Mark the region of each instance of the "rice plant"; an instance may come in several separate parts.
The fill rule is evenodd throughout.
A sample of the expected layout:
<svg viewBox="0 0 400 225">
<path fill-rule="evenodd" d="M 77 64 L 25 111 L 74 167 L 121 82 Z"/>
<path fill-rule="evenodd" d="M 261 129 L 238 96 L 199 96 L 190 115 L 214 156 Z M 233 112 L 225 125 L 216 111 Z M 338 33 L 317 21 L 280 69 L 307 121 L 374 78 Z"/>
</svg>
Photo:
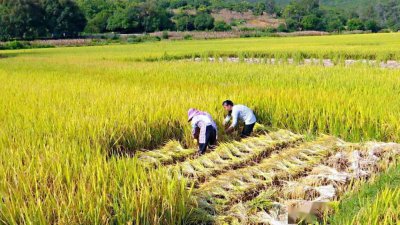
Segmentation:
<svg viewBox="0 0 400 225">
<path fill-rule="evenodd" d="M 304 136 L 292 135 L 287 138 L 261 137 L 236 142 L 238 133 L 228 136 L 219 128 L 220 147 L 214 152 L 197 158 L 193 157 L 196 148 L 185 113 L 188 108 L 195 107 L 209 112 L 220 126 L 225 113 L 220 105 L 227 98 L 247 105 L 256 111 L 259 122 L 270 129 L 285 129 L 310 137 L 324 132 L 354 142 L 371 140 L 400 142 L 400 94 L 399 70 L 357 65 L 350 67 L 343 65 L 330 68 L 315 65 L 305 66 L 278 64 L 281 60 L 293 58 L 298 62 L 306 58 L 341 60 L 367 59 L 380 61 L 400 59 L 399 34 L 383 34 L 288 38 L 267 38 L 145 43 L 133 45 L 118 45 L 72 48 L 36 49 L 0 52 L 0 223 L 9 224 L 183 224 L 193 222 L 200 215 L 195 212 L 202 209 L 193 199 L 198 190 L 211 191 L 211 183 L 215 183 L 215 190 L 221 192 L 223 199 L 214 198 L 217 207 L 210 206 L 211 211 L 226 208 L 243 200 L 250 200 L 257 194 L 247 190 L 258 190 L 258 184 L 265 186 L 273 175 L 288 178 L 319 162 L 325 155 L 324 147 L 314 146 L 318 151 L 302 150 L 295 156 L 282 153 L 281 157 L 273 156 L 268 163 L 263 162 L 277 149 L 295 145 Z M 210 63 L 179 60 L 186 58 L 208 58 L 212 55 L 219 57 L 239 57 L 239 61 L 251 58 L 277 60 L 274 65 L 259 63 Z M 259 199 L 252 204 L 255 208 L 270 204 Z M 243 171 L 249 166 L 241 178 L 225 170 Z M 263 174 L 273 167 L 274 173 L 263 178 L 255 174 Z M 212 180 L 217 177 L 226 177 L 226 183 Z M 163 166 L 155 168 L 142 162 L 156 163 Z M 255 181 L 255 186 L 250 186 L 246 179 Z M 233 189 L 232 196 L 226 193 L 229 188 Z M 385 164 L 373 169 L 384 170 Z"/>
<path fill-rule="evenodd" d="M 372 177 L 370 182 L 365 185 L 359 185 L 349 191 L 342 200 L 335 208 L 336 212 L 326 220 L 330 224 L 388 224 L 394 224 L 398 223 L 398 217 L 395 212 L 398 200 L 395 194 L 398 190 L 399 184 L 399 179 L 397 179 L 400 173 L 400 167 L 397 165 L 385 171 L 378 176 Z M 380 217 L 380 221 L 376 219 Z"/>
<path fill-rule="evenodd" d="M 381 225 L 397 224 L 400 222 L 400 218 L 398 217 L 400 198 L 400 189 L 390 189 L 386 188 L 379 193 L 373 201 L 367 203 L 353 219 L 353 220 L 342 224 L 383 224 Z"/>
</svg>

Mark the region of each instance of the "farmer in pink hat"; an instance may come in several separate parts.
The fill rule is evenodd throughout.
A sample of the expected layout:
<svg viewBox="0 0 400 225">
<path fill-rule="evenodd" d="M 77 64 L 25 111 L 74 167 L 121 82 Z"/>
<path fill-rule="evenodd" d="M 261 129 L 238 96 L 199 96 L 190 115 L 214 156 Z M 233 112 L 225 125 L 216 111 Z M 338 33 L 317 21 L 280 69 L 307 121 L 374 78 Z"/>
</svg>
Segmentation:
<svg viewBox="0 0 400 225">
<path fill-rule="evenodd" d="M 217 128 L 216 124 L 209 113 L 200 111 L 196 109 L 191 108 L 188 112 L 188 122 L 191 122 L 192 126 L 192 137 L 198 139 L 199 149 L 199 153 L 204 155 L 205 151 L 206 153 L 207 147 L 213 148 L 216 144 L 217 138 Z"/>
</svg>

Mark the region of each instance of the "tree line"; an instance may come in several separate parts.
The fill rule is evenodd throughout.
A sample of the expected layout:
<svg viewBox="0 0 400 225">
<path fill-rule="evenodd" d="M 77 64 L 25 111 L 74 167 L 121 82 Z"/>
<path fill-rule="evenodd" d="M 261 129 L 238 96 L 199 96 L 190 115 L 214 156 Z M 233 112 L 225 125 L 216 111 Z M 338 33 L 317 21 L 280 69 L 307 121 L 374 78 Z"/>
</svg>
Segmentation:
<svg viewBox="0 0 400 225">
<path fill-rule="evenodd" d="M 268 14 L 278 18 L 282 18 L 286 21 L 280 25 L 277 30 L 282 31 L 316 30 L 334 32 L 339 32 L 345 30 L 369 30 L 376 32 L 384 28 L 398 31 L 400 27 L 400 2 L 396 0 L 378 0 L 359 10 L 348 11 L 335 8 L 329 8 L 321 6 L 318 0 L 293 0 L 285 6 L 279 7 L 274 0 L 243 1 L 235 0 L 105 0 L 0 0 L 0 40 L 47 38 L 63 38 L 76 37 L 80 32 L 93 33 L 115 32 L 126 33 L 138 33 L 168 30 L 186 31 L 197 30 L 210 30 L 221 31 L 228 30 L 237 25 L 234 21 L 228 23 L 217 21 L 212 17 L 211 13 L 222 9 L 227 9 L 240 12 L 250 11 L 255 15 Z"/>
<path fill-rule="evenodd" d="M 67 37 L 74 37 L 86 27 L 86 19 L 84 13 L 73 0 L 0 0 L 0 39 L 7 40 L 16 38 L 21 39 L 32 39 L 42 37 L 50 37 L 54 38 Z"/>
<path fill-rule="evenodd" d="M 374 32 L 376 32 L 384 28 L 396 31 L 400 30 L 400 1 L 396 0 L 382 0 L 375 3 L 371 3 L 366 7 L 361 7 L 359 10 L 347 11 L 335 8 L 327 8 L 321 7 L 318 0 L 301 0 L 290 2 L 282 11 L 282 16 L 286 22 L 284 25 L 280 26 L 280 29 L 288 31 L 309 30 L 316 30 L 332 32 L 336 32 L 346 30 L 352 31 L 357 30 L 368 30 Z"/>
</svg>

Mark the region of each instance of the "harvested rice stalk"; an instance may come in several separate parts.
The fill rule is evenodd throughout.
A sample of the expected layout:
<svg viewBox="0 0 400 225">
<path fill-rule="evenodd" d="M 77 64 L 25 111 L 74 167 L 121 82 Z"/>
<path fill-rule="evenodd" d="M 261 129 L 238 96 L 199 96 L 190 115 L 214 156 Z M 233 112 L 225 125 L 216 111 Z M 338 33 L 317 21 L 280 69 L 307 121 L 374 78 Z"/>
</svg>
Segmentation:
<svg viewBox="0 0 400 225">
<path fill-rule="evenodd" d="M 167 164 L 171 164 L 175 162 L 180 161 L 190 156 L 195 154 L 197 152 L 196 149 L 184 149 L 178 141 L 172 141 L 174 140 L 167 142 L 164 147 L 158 150 L 139 152 L 136 153 L 137 156 L 141 161 L 153 164 L 161 164 L 165 165 Z"/>
<path fill-rule="evenodd" d="M 230 169 L 235 169 L 253 162 L 257 162 L 264 158 L 272 152 L 301 141 L 303 137 L 287 131 L 280 131 L 271 133 L 271 135 L 265 135 L 244 139 L 240 142 L 235 142 L 222 144 L 216 148 L 213 152 L 206 154 L 194 159 L 186 161 L 170 167 L 171 171 L 177 171 L 186 177 L 198 183 L 202 183 L 208 178 L 219 174 Z"/>
<path fill-rule="evenodd" d="M 334 168 L 341 172 L 348 173 L 351 178 L 368 178 L 372 174 L 377 172 L 385 168 L 395 159 L 396 155 L 400 155 L 400 145 L 393 143 L 381 143 L 369 142 L 365 144 L 348 144 L 349 147 L 344 149 L 345 151 L 340 152 L 333 156 L 328 159 L 326 165 Z"/>
<path fill-rule="evenodd" d="M 210 205 L 214 207 L 217 212 L 222 213 L 229 209 L 229 206 L 237 202 L 244 201 L 251 199 L 261 190 L 274 185 L 274 181 L 278 179 L 285 179 L 298 176 L 303 172 L 322 160 L 330 151 L 334 151 L 341 142 L 335 138 L 326 136 L 310 143 L 306 143 L 294 148 L 284 150 L 275 154 L 270 157 L 263 160 L 260 164 L 228 172 L 217 177 L 202 185 L 195 192 L 198 197 L 206 200 Z M 294 157 L 296 160 L 291 161 Z"/>
<path fill-rule="evenodd" d="M 357 179 L 363 179 L 367 178 L 374 173 L 378 172 L 381 164 L 388 165 L 388 164 L 386 159 L 394 156 L 399 153 L 400 145 L 396 144 L 373 143 L 371 142 L 364 145 L 356 144 L 346 144 L 347 148 L 342 148 L 342 151 L 336 154 L 331 156 L 325 161 L 324 165 L 319 165 L 312 170 L 308 175 L 294 182 L 290 182 L 282 189 L 280 191 L 282 199 L 294 199 L 317 200 L 333 200 L 343 193 L 352 180 Z M 309 193 L 314 191 L 314 195 Z"/>
<path fill-rule="evenodd" d="M 271 129 L 267 126 L 262 124 L 256 123 L 253 129 L 254 132 L 257 133 L 268 133 Z"/>
<path fill-rule="evenodd" d="M 383 164 L 387 165 L 388 160 L 393 158 L 400 153 L 400 145 L 396 144 L 372 143 L 368 143 L 364 145 L 349 144 L 339 141 L 336 145 L 340 147 L 340 152 L 329 157 L 323 164 L 317 166 L 291 181 L 280 181 L 278 185 L 272 185 L 257 196 L 251 200 L 233 205 L 228 211 L 217 217 L 217 224 L 286 224 L 290 221 L 281 218 L 300 218 L 298 214 L 291 214 L 299 211 L 288 209 L 288 212 L 276 210 L 269 205 L 280 205 L 285 208 L 292 208 L 310 206 L 310 212 L 315 214 L 316 218 L 321 218 L 325 210 L 329 209 L 329 205 L 328 201 L 338 199 L 344 192 L 352 179 L 362 179 L 365 177 L 360 176 L 355 169 L 363 169 L 371 173 L 376 172 L 375 168 L 382 168 L 378 165 Z M 303 161 L 297 159 L 297 157 L 302 158 L 302 160 L 311 160 L 309 153 L 315 152 L 311 149 L 306 155 L 303 151 L 295 158 L 289 157 L 285 157 L 276 167 L 287 173 L 290 171 L 293 163 L 304 165 Z M 254 202 L 267 202 L 266 207 L 254 207 Z M 371 159 L 376 159 L 377 165 L 373 164 Z M 282 157 L 287 151 L 279 153 Z M 275 175 L 280 174 L 276 170 Z M 281 202 L 273 204 L 273 201 Z M 357 166 L 353 166 L 355 161 Z M 238 207 L 240 210 L 240 215 L 238 212 Z M 294 177 L 285 177 L 290 179 Z M 366 167 L 370 167 L 368 171 Z"/>
<path fill-rule="evenodd" d="M 267 213 L 265 209 L 261 209 L 253 208 L 246 203 L 241 202 L 233 206 L 232 207 L 227 214 L 217 217 L 214 224 L 221 225 L 232 225 L 255 224 L 262 224 L 281 225 L 288 224 L 283 221 L 287 221 L 287 210 L 284 205 L 274 202 L 269 202 L 268 211 L 271 211 L 271 214 Z"/>
<path fill-rule="evenodd" d="M 323 180 L 327 180 L 327 181 L 336 183 L 341 184 L 348 182 L 351 177 L 352 176 L 348 173 L 344 172 L 340 172 L 338 171 L 334 168 L 323 165 L 318 165 L 317 167 L 313 168 L 313 169 L 309 174 L 308 176 L 304 178 L 304 180 L 309 182 L 306 182 L 310 185 L 323 185 Z"/>
<path fill-rule="evenodd" d="M 278 130 L 278 131 L 263 135 L 259 137 L 255 137 L 244 139 L 240 142 L 226 143 L 222 144 L 216 149 L 224 153 L 221 153 L 220 159 L 231 159 L 240 158 L 244 156 L 253 152 L 253 148 L 259 148 L 268 144 L 270 144 L 265 142 L 289 142 L 291 143 L 297 141 L 302 138 L 302 136 L 293 134 L 289 131 L 285 130 Z M 178 141 L 170 141 L 162 148 L 157 150 L 137 152 L 136 154 L 139 159 L 144 162 L 153 164 L 158 165 L 156 164 L 169 165 L 178 162 L 184 161 L 184 160 L 196 155 L 197 151 L 196 149 L 184 149 Z M 218 155 L 213 154 L 212 158 L 218 158 Z"/>
</svg>

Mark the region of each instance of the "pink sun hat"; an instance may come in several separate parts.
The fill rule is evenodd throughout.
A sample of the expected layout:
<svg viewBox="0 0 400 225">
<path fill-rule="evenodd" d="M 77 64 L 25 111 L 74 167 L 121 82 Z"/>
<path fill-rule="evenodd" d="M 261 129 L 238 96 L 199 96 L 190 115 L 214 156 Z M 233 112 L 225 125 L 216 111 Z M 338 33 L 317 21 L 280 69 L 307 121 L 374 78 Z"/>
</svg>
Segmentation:
<svg viewBox="0 0 400 225">
<path fill-rule="evenodd" d="M 194 109 L 195 108 L 190 108 L 188 111 L 188 121 L 189 123 L 196 114 L 197 114 L 198 110 Z"/>
<path fill-rule="evenodd" d="M 190 122 L 193 118 L 193 117 L 197 115 L 201 115 L 202 113 L 202 112 L 196 109 L 192 108 L 188 110 L 188 122 Z"/>
</svg>

